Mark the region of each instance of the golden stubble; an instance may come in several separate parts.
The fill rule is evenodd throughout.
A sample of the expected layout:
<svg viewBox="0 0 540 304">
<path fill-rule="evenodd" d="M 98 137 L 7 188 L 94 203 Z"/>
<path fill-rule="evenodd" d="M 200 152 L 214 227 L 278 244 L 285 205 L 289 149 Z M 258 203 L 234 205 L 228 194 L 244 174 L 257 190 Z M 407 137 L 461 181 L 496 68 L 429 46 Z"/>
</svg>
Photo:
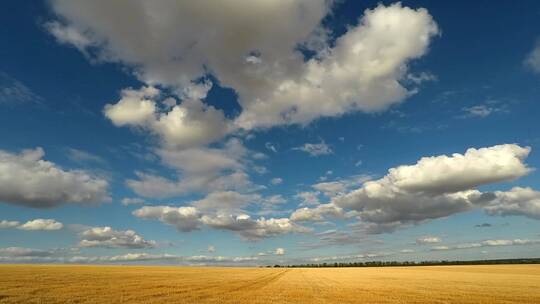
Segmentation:
<svg viewBox="0 0 540 304">
<path fill-rule="evenodd" d="M 83 266 L 61 265 L 1 265 L 0 270 L 0 303 L 214 303 L 540 303 L 540 265 L 431 266 L 423 267 L 342 268 L 235 268 L 135 266 Z"/>
</svg>

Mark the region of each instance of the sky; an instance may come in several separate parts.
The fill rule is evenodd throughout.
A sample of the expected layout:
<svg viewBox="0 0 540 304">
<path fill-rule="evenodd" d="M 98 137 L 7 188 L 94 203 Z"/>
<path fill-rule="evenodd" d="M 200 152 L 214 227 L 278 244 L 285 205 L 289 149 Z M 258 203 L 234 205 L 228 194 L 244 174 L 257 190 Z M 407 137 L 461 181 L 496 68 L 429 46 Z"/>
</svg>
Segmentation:
<svg viewBox="0 0 540 304">
<path fill-rule="evenodd" d="M 101 1 L 2 1 L 0 16 L 0 263 L 110 263 L 204 265 L 259 265 L 388 260 L 463 260 L 538 257 L 540 246 L 540 137 L 538 91 L 540 80 L 540 4 L 536 1 L 401 1 L 290 0 L 284 1 Z"/>
</svg>

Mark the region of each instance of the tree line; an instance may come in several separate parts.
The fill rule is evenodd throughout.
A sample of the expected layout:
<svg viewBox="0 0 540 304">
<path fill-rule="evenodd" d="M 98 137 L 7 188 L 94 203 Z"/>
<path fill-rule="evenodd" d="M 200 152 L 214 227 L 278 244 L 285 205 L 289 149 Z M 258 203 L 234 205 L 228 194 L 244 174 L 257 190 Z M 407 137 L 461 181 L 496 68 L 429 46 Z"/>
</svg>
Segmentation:
<svg viewBox="0 0 540 304">
<path fill-rule="evenodd" d="M 277 268 L 283 267 L 288 268 L 316 268 L 339 267 L 385 267 L 418 266 L 432 266 L 455 265 L 485 265 L 508 264 L 540 264 L 540 258 L 522 258 L 518 259 L 502 259 L 480 260 L 468 260 L 464 261 L 456 260 L 445 260 L 423 261 L 418 262 L 414 261 L 377 261 L 357 262 L 337 263 L 339 262 L 331 263 L 315 263 L 292 265 L 281 265 L 277 264 L 272 266 L 266 266 Z"/>
</svg>

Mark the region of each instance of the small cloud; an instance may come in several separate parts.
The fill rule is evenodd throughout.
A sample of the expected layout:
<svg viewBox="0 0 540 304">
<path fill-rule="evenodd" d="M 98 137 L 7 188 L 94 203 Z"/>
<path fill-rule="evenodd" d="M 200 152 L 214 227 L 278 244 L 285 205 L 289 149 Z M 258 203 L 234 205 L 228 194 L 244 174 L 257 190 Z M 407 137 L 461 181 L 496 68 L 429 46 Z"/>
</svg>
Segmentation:
<svg viewBox="0 0 540 304">
<path fill-rule="evenodd" d="M 463 114 L 457 117 L 460 118 L 484 118 L 489 116 L 495 113 L 501 113 L 508 112 L 506 105 L 502 104 L 498 106 L 495 105 L 500 102 L 490 100 L 483 104 L 477 105 L 469 107 L 462 108 Z"/>
<path fill-rule="evenodd" d="M 80 163 L 90 163 L 88 162 L 98 163 L 102 164 L 107 162 L 101 157 L 85 151 L 73 148 L 68 148 L 67 150 L 67 154 L 68 158 L 75 162 Z"/>
<path fill-rule="evenodd" d="M 355 167 L 358 167 L 362 165 L 363 164 L 362 160 L 360 160 L 355 163 Z"/>
<path fill-rule="evenodd" d="M 207 249 L 208 252 L 210 253 L 214 253 L 216 250 L 215 246 L 211 245 L 209 245 Z"/>
<path fill-rule="evenodd" d="M 253 166 L 253 170 L 257 173 L 262 175 L 263 174 L 267 174 L 269 172 L 267 168 L 263 166 Z"/>
<path fill-rule="evenodd" d="M 121 200 L 121 204 L 125 206 L 134 205 L 139 205 L 145 203 L 145 202 L 143 199 L 139 198 L 124 198 Z"/>
<path fill-rule="evenodd" d="M 0 222 L 0 229 L 14 228 L 18 226 L 19 226 L 20 223 L 17 221 L 13 221 L 3 220 L 1 221 Z"/>
<path fill-rule="evenodd" d="M 533 49 L 527 56 L 524 61 L 524 65 L 529 68 L 536 73 L 540 73 L 540 41 L 538 41 Z"/>
<path fill-rule="evenodd" d="M 286 252 L 284 248 L 276 248 L 276 250 L 274 252 L 275 255 L 285 255 Z"/>
<path fill-rule="evenodd" d="M 295 150 L 302 151 L 307 153 L 311 156 L 317 156 L 333 154 L 333 151 L 329 145 L 328 145 L 323 141 L 319 142 L 321 143 L 305 143 L 304 145 L 297 147 L 296 147 L 292 149 Z"/>
<path fill-rule="evenodd" d="M 279 152 L 278 151 L 278 148 L 273 144 L 269 142 L 268 141 L 265 145 L 266 148 L 271 151 L 275 153 Z"/>
<path fill-rule="evenodd" d="M 283 179 L 281 178 L 272 178 L 270 182 L 272 183 L 270 184 L 277 185 L 278 185 L 282 183 L 283 181 Z"/>
<path fill-rule="evenodd" d="M 269 157 L 266 154 L 259 152 L 252 154 L 253 159 L 262 160 L 262 159 L 266 159 Z"/>
<path fill-rule="evenodd" d="M 437 81 L 438 80 L 437 76 L 429 72 L 423 72 L 416 74 L 412 74 L 414 73 L 407 74 L 407 80 L 412 83 L 419 85 L 425 82 Z"/>
<path fill-rule="evenodd" d="M 416 244 L 420 245 L 436 243 L 440 243 L 441 241 L 442 240 L 438 237 L 432 236 L 424 236 L 416 239 Z"/>
<path fill-rule="evenodd" d="M 26 223 L 19 226 L 17 228 L 21 230 L 36 231 L 40 230 L 43 231 L 48 231 L 59 230 L 63 228 L 63 224 L 53 219 L 36 219 L 26 222 Z"/>
</svg>

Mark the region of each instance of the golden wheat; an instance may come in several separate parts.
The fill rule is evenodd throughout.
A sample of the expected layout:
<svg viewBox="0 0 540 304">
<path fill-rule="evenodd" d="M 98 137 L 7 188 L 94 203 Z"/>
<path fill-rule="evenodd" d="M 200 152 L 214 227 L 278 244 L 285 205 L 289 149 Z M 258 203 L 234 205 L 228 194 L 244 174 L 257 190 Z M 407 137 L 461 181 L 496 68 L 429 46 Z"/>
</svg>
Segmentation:
<svg viewBox="0 0 540 304">
<path fill-rule="evenodd" d="M 0 303 L 195 303 L 540 303 L 540 265 L 454 266 L 420 267 L 294 269 L 276 268 L 215 268 L 126 266 L 2 265 L 0 269 Z"/>
</svg>

